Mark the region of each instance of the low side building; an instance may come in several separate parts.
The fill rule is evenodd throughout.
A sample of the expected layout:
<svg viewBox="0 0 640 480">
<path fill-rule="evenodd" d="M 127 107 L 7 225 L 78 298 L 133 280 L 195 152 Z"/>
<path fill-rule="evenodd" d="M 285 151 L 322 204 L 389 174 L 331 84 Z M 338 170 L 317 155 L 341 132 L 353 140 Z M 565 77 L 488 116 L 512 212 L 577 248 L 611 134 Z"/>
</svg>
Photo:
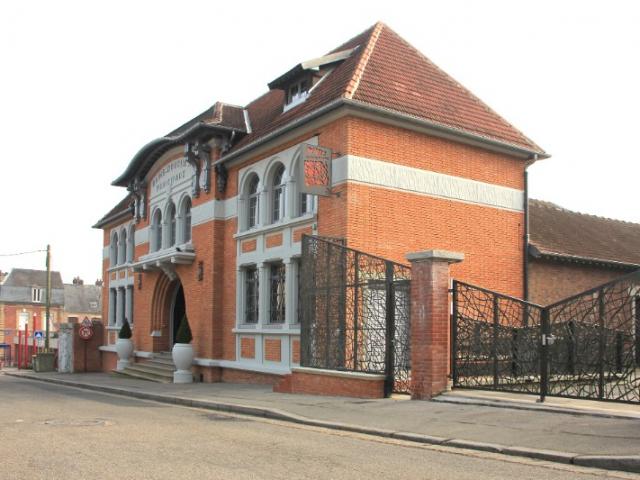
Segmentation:
<svg viewBox="0 0 640 480">
<path fill-rule="evenodd" d="M 529 299 L 537 304 L 546 305 L 597 286 L 640 268 L 640 224 L 611 219 L 572 211 L 552 203 L 538 200 L 530 200 L 529 205 L 530 230 L 528 275 L 529 281 Z"/>
<path fill-rule="evenodd" d="M 0 287 L 0 344 L 10 342 L 5 336 L 5 332 L 10 332 L 9 336 L 14 331 L 24 329 L 26 324 L 31 332 L 35 326 L 39 329 L 44 329 L 45 322 L 47 275 L 46 271 L 26 269 L 12 269 L 4 282 Z M 51 331 L 55 330 L 57 325 L 64 320 L 64 288 L 60 272 L 51 271 L 51 290 L 50 327 Z"/>
</svg>

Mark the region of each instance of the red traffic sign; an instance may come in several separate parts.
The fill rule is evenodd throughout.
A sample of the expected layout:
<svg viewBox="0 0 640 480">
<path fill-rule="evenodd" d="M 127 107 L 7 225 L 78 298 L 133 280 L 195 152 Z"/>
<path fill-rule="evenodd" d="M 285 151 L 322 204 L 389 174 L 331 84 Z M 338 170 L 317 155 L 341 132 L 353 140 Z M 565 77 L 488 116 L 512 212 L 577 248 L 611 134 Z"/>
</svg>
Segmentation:
<svg viewBox="0 0 640 480">
<path fill-rule="evenodd" d="M 92 329 L 92 322 L 86 315 L 81 323 L 82 327 L 83 326 L 91 327 Z"/>
</svg>

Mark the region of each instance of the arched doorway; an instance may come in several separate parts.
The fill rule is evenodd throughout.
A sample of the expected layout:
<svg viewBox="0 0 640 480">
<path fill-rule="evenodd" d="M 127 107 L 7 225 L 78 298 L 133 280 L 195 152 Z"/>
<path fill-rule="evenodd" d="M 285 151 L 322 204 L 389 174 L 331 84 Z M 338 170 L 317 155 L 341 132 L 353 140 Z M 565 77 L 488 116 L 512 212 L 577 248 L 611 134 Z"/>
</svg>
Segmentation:
<svg viewBox="0 0 640 480">
<path fill-rule="evenodd" d="M 181 322 L 186 312 L 184 292 L 183 287 L 178 279 L 174 292 L 173 300 L 171 304 L 169 315 L 170 323 L 169 321 L 170 333 L 170 347 L 175 343 L 178 330 Z"/>
</svg>

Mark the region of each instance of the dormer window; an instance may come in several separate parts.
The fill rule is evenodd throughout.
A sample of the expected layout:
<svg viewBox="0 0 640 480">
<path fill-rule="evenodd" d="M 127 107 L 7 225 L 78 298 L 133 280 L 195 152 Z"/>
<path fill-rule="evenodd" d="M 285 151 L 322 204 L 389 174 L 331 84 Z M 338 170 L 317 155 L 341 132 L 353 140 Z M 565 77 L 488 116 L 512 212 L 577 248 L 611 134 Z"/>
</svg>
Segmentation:
<svg viewBox="0 0 640 480">
<path fill-rule="evenodd" d="M 286 111 L 304 102 L 307 98 L 310 87 L 310 81 L 307 77 L 294 83 L 289 86 L 287 90 L 287 96 L 284 111 Z"/>
</svg>

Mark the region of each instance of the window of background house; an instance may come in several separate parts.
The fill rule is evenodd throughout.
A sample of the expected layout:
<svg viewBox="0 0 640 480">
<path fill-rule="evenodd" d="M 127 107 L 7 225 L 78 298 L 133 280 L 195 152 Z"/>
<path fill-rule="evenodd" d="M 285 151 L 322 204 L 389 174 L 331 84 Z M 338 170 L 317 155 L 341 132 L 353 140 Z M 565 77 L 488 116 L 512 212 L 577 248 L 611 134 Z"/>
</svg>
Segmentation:
<svg viewBox="0 0 640 480">
<path fill-rule="evenodd" d="M 32 287 L 32 302 L 37 303 L 42 303 L 43 289 L 38 288 L 34 287 L 33 289 Z"/>
</svg>

